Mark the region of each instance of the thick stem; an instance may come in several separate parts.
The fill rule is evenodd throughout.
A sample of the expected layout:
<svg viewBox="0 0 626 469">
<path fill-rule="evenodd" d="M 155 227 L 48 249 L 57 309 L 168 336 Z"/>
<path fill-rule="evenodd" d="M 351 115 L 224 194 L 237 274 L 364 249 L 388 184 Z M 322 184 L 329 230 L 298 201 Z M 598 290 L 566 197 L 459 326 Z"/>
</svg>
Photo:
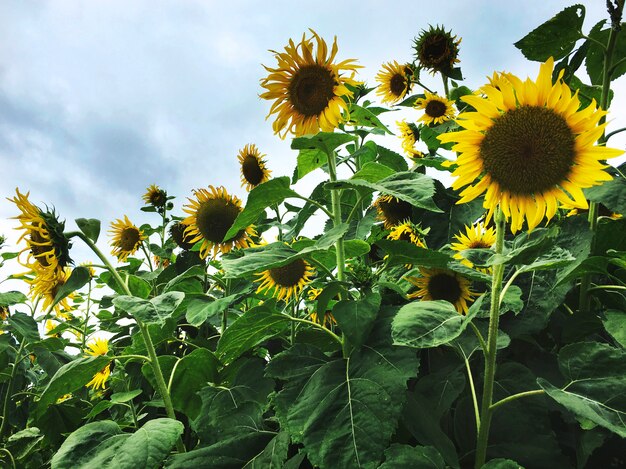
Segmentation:
<svg viewBox="0 0 626 469">
<path fill-rule="evenodd" d="M 490 310 L 488 339 L 485 353 L 485 365 L 484 380 L 479 430 L 477 438 L 477 444 L 475 464 L 475 469 L 480 469 L 485 463 L 492 412 L 490 408 L 492 404 L 494 382 L 496 367 L 497 344 L 500 307 L 500 294 L 502 287 L 504 264 L 498 264 L 493 266 Z M 495 215 L 496 233 L 495 254 L 501 254 L 503 250 L 505 226 L 505 216 L 498 208 Z"/>
<path fill-rule="evenodd" d="M 8 415 L 8 405 L 12 391 L 12 386 L 18 365 L 21 360 L 20 356 L 24 348 L 25 341 L 23 339 L 16 353 L 15 358 L 11 372 L 10 377 L 6 385 L 6 392 L 3 405 L 2 414 L 2 421 L 0 425 L 0 440 L 4 432 L 7 427 Z"/>
</svg>

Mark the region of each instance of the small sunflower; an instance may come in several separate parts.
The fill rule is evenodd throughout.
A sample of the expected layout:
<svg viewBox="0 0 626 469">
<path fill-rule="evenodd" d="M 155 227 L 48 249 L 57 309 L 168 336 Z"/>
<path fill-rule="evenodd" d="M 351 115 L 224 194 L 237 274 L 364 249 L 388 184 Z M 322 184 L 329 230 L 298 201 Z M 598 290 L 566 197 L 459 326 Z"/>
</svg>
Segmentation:
<svg viewBox="0 0 626 469">
<path fill-rule="evenodd" d="M 425 248 L 426 246 L 422 238 L 423 234 L 420 228 L 409 221 L 405 221 L 402 223 L 397 225 L 391 229 L 391 231 L 387 237 L 387 239 L 396 240 L 401 240 L 409 242 L 421 248 Z"/>
<path fill-rule="evenodd" d="M 512 233 L 518 231 L 526 220 L 530 231 L 545 218 L 549 221 L 555 214 L 559 204 L 570 204 L 578 208 L 587 208 L 588 204 L 582 190 L 611 179 L 602 161 L 620 155 L 624 151 L 593 145 L 604 131 L 606 123 L 598 123 L 607 112 L 596 108 L 595 101 L 581 111 L 579 98 L 562 80 L 562 70 L 555 84 L 551 84 L 554 61 L 551 57 L 541 66 L 536 82 L 529 79 L 523 82 L 512 74 L 500 80 L 497 87 L 486 85 L 481 89 L 485 96 L 468 95 L 460 98 L 472 106 L 477 112 L 464 112 L 458 116 L 457 123 L 466 130 L 440 135 L 439 139 L 444 143 L 455 142 L 452 150 L 459 153 L 452 175 L 457 178 L 451 186 L 456 189 L 466 186 L 458 203 L 466 203 L 485 193 L 483 205 L 488 210 L 487 223 L 498 206 L 511 222 Z"/>
<path fill-rule="evenodd" d="M 469 260 L 464 258 L 461 252 L 467 249 L 489 249 L 496 243 L 496 235 L 494 227 L 485 228 L 483 224 L 478 223 L 471 226 L 465 226 L 465 234 L 461 233 L 454 236 L 458 242 L 454 243 L 451 243 L 451 248 L 455 251 L 454 258 L 460 260 L 462 264 L 472 269 L 473 263 Z M 478 269 L 484 271 L 489 269 Z"/>
<path fill-rule="evenodd" d="M 475 295 L 470 289 L 470 282 L 465 278 L 453 271 L 441 269 L 429 269 L 419 267 L 422 277 L 406 277 L 407 281 L 419 288 L 418 290 L 407 297 L 411 299 L 419 298 L 424 301 L 429 300 L 444 300 L 452 303 L 460 314 L 467 314 L 468 310 L 468 302 L 472 302 Z"/>
<path fill-rule="evenodd" d="M 431 25 L 428 30 L 422 30 L 419 37 L 414 40 L 414 48 L 416 52 L 416 56 L 421 66 L 434 72 L 442 72 L 446 74 L 451 71 L 455 63 L 458 63 L 459 45 L 462 39 L 457 39 L 456 36 L 452 36 L 451 32 L 446 32 L 443 26 L 432 27 Z"/>
<path fill-rule="evenodd" d="M 91 388 L 95 391 L 99 389 L 105 389 L 105 384 L 110 376 L 111 372 L 111 365 L 107 364 L 103 369 L 99 371 L 93 376 L 92 380 L 88 382 L 85 386 Z"/>
<path fill-rule="evenodd" d="M 382 96 L 381 102 L 392 104 L 397 102 L 406 96 L 410 91 L 412 83 L 411 79 L 413 74 L 412 66 L 408 64 L 400 64 L 396 61 L 383 64 L 382 69 L 377 75 L 376 79 L 380 84 L 376 92 L 378 95 Z"/>
<path fill-rule="evenodd" d="M 195 243 L 190 242 L 193 236 L 185 235 L 185 231 L 189 225 L 186 225 L 181 222 L 176 222 L 170 226 L 169 232 L 171 237 L 174 241 L 178 247 L 182 248 L 183 250 L 188 251 L 192 249 Z"/>
<path fill-rule="evenodd" d="M 274 101 L 267 117 L 277 113 L 272 129 L 283 139 L 289 131 L 296 136 L 318 133 L 320 129 L 331 133 L 343 120 L 342 111 L 348 111 L 345 99 L 353 98 L 353 93 L 346 85 L 355 86 L 359 83 L 353 79 L 356 69 L 362 67 L 354 63 L 356 59 L 349 59 L 333 64 L 338 49 L 335 37 L 329 56 L 327 43 L 312 30 L 313 37 L 307 39 L 304 34 L 301 41 L 297 46 L 292 39 L 282 53 L 272 51 L 278 63 L 277 68 L 264 67 L 270 74 L 261 81 L 261 86 L 267 90 L 259 97 Z M 343 76 L 342 72 L 347 72 L 350 76 Z"/>
<path fill-rule="evenodd" d="M 45 335 L 51 337 L 60 337 L 60 334 L 53 334 L 52 331 L 54 331 L 59 325 L 59 323 L 53 320 L 49 319 L 45 321 Z"/>
<path fill-rule="evenodd" d="M 261 282 L 256 293 L 269 290 L 273 288 L 272 296 L 280 300 L 288 301 L 291 296 L 297 296 L 306 285 L 311 282 L 311 278 L 313 274 L 313 267 L 305 260 L 299 258 L 284 266 L 272 268 L 258 274 L 259 278 L 254 281 Z"/>
<path fill-rule="evenodd" d="M 43 311 L 47 311 L 53 303 L 56 296 L 59 290 L 67 281 L 71 274 L 71 269 L 67 267 L 63 269 L 57 269 L 52 277 L 40 271 L 37 267 L 33 272 L 35 275 L 33 279 L 26 282 L 30 285 L 29 294 L 33 302 L 37 302 L 41 301 L 41 307 Z M 54 306 L 54 310 L 57 316 L 68 319 L 70 317 L 68 313 L 72 308 L 69 304 L 69 300 L 73 298 L 73 293 L 63 299 Z"/>
<path fill-rule="evenodd" d="M 4 321 L 5 320 L 6 320 L 9 315 L 9 307 L 7 306 L 0 306 L 0 320 Z"/>
<path fill-rule="evenodd" d="M 415 108 L 419 110 L 424 110 L 424 115 L 418 120 L 423 122 L 427 125 L 435 125 L 440 124 L 454 118 L 455 114 L 455 111 L 453 107 L 453 102 L 444 97 L 425 91 L 425 98 L 419 98 L 415 104 Z"/>
<path fill-rule="evenodd" d="M 144 233 L 131 222 L 125 214 L 123 220 L 119 219 L 111 223 L 111 230 L 108 230 L 112 237 L 111 244 L 113 248 L 111 252 L 120 262 L 124 262 L 127 260 L 128 256 L 133 254 L 138 250 L 142 243 L 147 237 Z"/>
<path fill-rule="evenodd" d="M 267 169 L 265 160 L 263 159 L 266 155 L 260 153 L 255 144 L 247 144 L 238 153 L 238 160 L 241 166 L 240 170 L 241 176 L 242 187 L 244 187 L 249 191 L 260 184 L 269 180 L 271 171 Z"/>
<path fill-rule="evenodd" d="M 414 148 L 419 136 L 419 130 L 415 124 L 404 121 L 398 121 L 397 124 L 401 135 L 402 147 L 409 158 L 414 159 L 418 159 L 424 157 L 424 153 Z"/>
<path fill-rule="evenodd" d="M 310 313 L 309 317 L 312 321 L 328 329 L 337 324 L 337 322 L 329 309 L 324 313 L 323 317 L 320 318 L 315 310 Z M 309 301 L 316 301 L 320 294 L 322 293 L 323 289 L 319 288 L 310 288 L 307 294 Z"/>
<path fill-rule="evenodd" d="M 213 249 L 213 257 L 219 252 L 228 253 L 234 248 L 248 248 L 251 243 L 250 237 L 256 234 L 254 228 L 250 226 L 239 231 L 234 237 L 227 240 L 222 240 L 241 211 L 241 201 L 235 196 L 230 196 L 224 187 L 217 187 L 209 186 L 209 190 L 203 189 L 194 190 L 195 199 L 188 198 L 190 204 L 183 207 L 184 211 L 190 215 L 182 222 L 188 226 L 184 233 L 186 238 L 190 238 L 188 243 L 195 243 L 202 240 L 200 254 L 202 258 L 206 258 L 210 250 Z"/>
<path fill-rule="evenodd" d="M 373 204 L 377 210 L 377 218 L 384 222 L 384 228 L 391 229 L 395 226 L 409 219 L 412 214 L 412 205 L 395 197 L 388 195 L 380 195 Z"/>
<path fill-rule="evenodd" d="M 165 206 L 167 202 L 167 192 L 156 185 L 152 184 L 147 188 L 146 192 L 143 196 L 143 199 L 146 204 L 152 206 L 156 208 L 161 208 Z"/>
<path fill-rule="evenodd" d="M 15 217 L 20 223 L 20 227 L 15 229 L 24 230 L 17 243 L 24 239 L 28 247 L 21 252 L 29 251 L 27 260 L 22 265 L 34 270 L 38 266 L 39 275 L 54 277 L 58 269 L 62 269 L 72 263 L 69 253 L 71 244 L 64 234 L 65 222 L 60 221 L 53 209 L 43 210 L 32 204 L 28 199 L 30 193 L 22 194 L 16 188 L 16 197 L 7 199 L 16 204 L 21 213 Z"/>
<path fill-rule="evenodd" d="M 86 384 L 86 387 L 90 387 L 94 390 L 105 388 L 105 384 L 109 377 L 111 372 L 111 364 L 109 363 L 94 375 L 91 381 Z M 103 356 L 108 354 L 109 348 L 108 340 L 103 338 L 97 338 L 86 345 L 90 349 L 85 352 L 89 355 L 94 356 Z"/>
</svg>

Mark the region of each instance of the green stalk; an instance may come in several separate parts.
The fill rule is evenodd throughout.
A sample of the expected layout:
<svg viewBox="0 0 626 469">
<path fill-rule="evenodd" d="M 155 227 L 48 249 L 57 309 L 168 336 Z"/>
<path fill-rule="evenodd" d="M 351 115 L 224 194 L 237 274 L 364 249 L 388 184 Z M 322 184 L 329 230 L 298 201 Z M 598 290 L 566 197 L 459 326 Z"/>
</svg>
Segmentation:
<svg viewBox="0 0 626 469">
<path fill-rule="evenodd" d="M 175 420 L 177 419 L 175 413 L 169 392 L 168 393 L 167 387 L 148 328 L 145 324 L 137 318 L 135 318 L 143 338 L 150 361 L 149 362 L 153 372 L 158 391 L 163 401 L 167 417 Z M 67 237 L 77 236 L 87 244 L 100 259 L 109 271 L 125 294 L 129 296 L 133 296 L 128 287 L 117 271 L 95 244 L 95 243 L 81 232 L 66 233 Z M 185 448 L 180 437 L 177 442 L 177 448 L 179 452 L 185 452 Z"/>
<path fill-rule="evenodd" d="M 20 356 L 24 348 L 25 341 L 23 339 L 16 353 L 15 359 L 9 379 L 6 386 L 6 394 L 4 400 L 2 412 L 2 421 L 0 425 L 0 440 L 6 428 L 6 423 L 8 419 L 8 405 L 10 397 L 12 393 L 12 387 L 18 364 L 21 360 Z"/>
<path fill-rule="evenodd" d="M 500 307 L 500 294 L 502 287 L 504 264 L 493 265 L 489 326 L 487 342 L 487 349 L 484 353 L 485 357 L 485 368 L 480 420 L 476 452 L 475 469 L 480 469 L 485 463 L 492 412 L 491 408 L 493 396 L 493 389 L 496 367 L 497 344 Z M 504 213 L 498 208 L 495 215 L 496 231 L 495 255 L 501 254 L 503 250 L 504 236 L 506 227 Z"/>
<path fill-rule="evenodd" d="M 619 31 L 614 27 L 618 26 L 614 24 L 610 30 L 607 44 L 604 53 L 602 91 L 599 105 L 602 110 L 607 110 L 608 106 L 608 99 L 610 91 L 613 55 Z M 579 298 L 579 312 L 584 313 L 589 312 L 591 305 L 591 299 L 589 293 L 589 289 L 591 282 L 591 274 L 584 274 L 581 279 Z M 591 253 L 593 256 L 595 245 L 595 233 L 597 229 L 598 221 L 598 208 L 596 202 L 590 202 L 588 216 L 589 225 L 593 235 L 591 246 Z M 621 19 L 624 6 L 624 1 L 618 1 L 617 12 L 618 24 Z M 598 141 L 598 145 L 602 145 L 606 143 L 606 134 L 604 131 Z M 603 124 L 607 118 L 603 117 L 599 120 L 599 124 Z"/>
</svg>

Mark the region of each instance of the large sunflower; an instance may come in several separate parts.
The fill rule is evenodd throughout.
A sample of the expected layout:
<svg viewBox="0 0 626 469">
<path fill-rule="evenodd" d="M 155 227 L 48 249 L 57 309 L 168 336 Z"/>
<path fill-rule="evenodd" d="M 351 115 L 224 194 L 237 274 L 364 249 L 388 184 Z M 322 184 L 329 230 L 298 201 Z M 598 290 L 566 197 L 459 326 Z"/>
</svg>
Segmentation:
<svg viewBox="0 0 626 469">
<path fill-rule="evenodd" d="M 551 80 L 554 62 L 551 58 L 541 65 L 536 82 L 529 79 L 523 82 L 513 75 L 500 75 L 497 86 L 487 85 L 482 87 L 483 96 L 470 95 L 460 98 L 477 110 L 460 114 L 456 122 L 466 130 L 438 136 L 443 143 L 456 142 L 452 149 L 459 153 L 453 175 L 457 177 L 452 186 L 456 189 L 466 186 L 458 203 L 465 203 L 485 193 L 484 207 L 488 209 L 487 222 L 498 205 L 511 223 L 511 230 L 516 233 L 527 220 L 529 231 L 537 226 L 545 216 L 549 221 L 555 214 L 559 203 L 584 208 L 589 207 L 581 188 L 590 187 L 611 179 L 602 161 L 620 155 L 623 151 L 594 145 L 603 132 L 606 125 L 598 122 L 607 112 L 596 108 L 595 101 L 581 111 L 579 98 L 561 79 L 563 71 L 554 85 Z"/>
<path fill-rule="evenodd" d="M 376 93 L 382 97 L 381 102 L 392 104 L 397 102 L 403 98 L 409 93 L 412 84 L 411 79 L 413 72 L 410 64 L 400 64 L 396 61 L 383 64 L 382 69 L 376 76 L 376 81 L 380 82 Z"/>
<path fill-rule="evenodd" d="M 242 187 L 244 187 L 249 191 L 260 184 L 269 180 L 271 171 L 267 169 L 265 160 L 263 158 L 267 155 L 261 154 L 255 144 L 247 144 L 239 152 L 237 156 L 240 166 Z"/>
<path fill-rule="evenodd" d="M 146 193 L 142 197 L 145 203 L 152 206 L 156 208 L 161 208 L 165 206 L 167 202 L 167 192 L 156 185 L 152 184 L 146 189 Z"/>
<path fill-rule="evenodd" d="M 86 384 L 86 387 L 90 387 L 94 390 L 105 388 L 105 384 L 109 377 L 111 372 L 111 364 L 109 363 L 102 369 L 95 374 L 91 381 Z M 87 354 L 93 356 L 102 356 L 107 355 L 109 348 L 107 339 L 97 338 L 87 344 L 89 350 L 86 351 Z"/>
<path fill-rule="evenodd" d="M 183 222 L 187 227 L 184 234 L 190 244 L 202 240 L 200 251 L 201 258 L 205 258 L 212 248 L 214 257 L 218 252 L 227 253 L 234 248 L 246 248 L 250 246 L 251 242 L 250 236 L 255 236 L 255 229 L 251 226 L 241 230 L 233 237 L 227 240 L 223 239 L 242 209 L 240 200 L 235 196 L 230 196 L 224 187 L 217 187 L 209 186 L 208 190 L 204 189 L 194 190 L 195 199 L 188 198 L 190 204 L 184 206 L 183 210 L 190 215 Z"/>
<path fill-rule="evenodd" d="M 170 226 L 169 231 L 171 237 L 178 247 L 182 248 L 183 250 L 188 251 L 192 249 L 195 244 L 189 241 L 193 238 L 190 236 L 185 234 L 185 230 L 187 229 L 187 225 L 186 225 L 181 222 L 175 222 Z"/>
<path fill-rule="evenodd" d="M 381 195 L 376 200 L 373 205 L 377 210 L 377 218 L 384 222 L 384 228 L 389 229 L 409 219 L 412 214 L 412 205 L 395 197 L 388 195 Z"/>
<path fill-rule="evenodd" d="M 455 111 L 453 107 L 453 102 L 444 97 L 425 91 L 425 98 L 419 98 L 415 103 L 415 108 L 419 110 L 424 110 L 424 115 L 418 119 L 428 125 L 435 125 L 440 124 L 454 118 L 455 115 Z"/>
<path fill-rule="evenodd" d="M 419 267 L 422 277 L 405 277 L 410 283 L 418 287 L 417 291 L 408 295 L 408 298 L 412 299 L 419 298 L 424 301 L 429 300 L 444 300 L 452 303 L 460 314 L 467 314 L 468 310 L 468 302 L 473 301 L 475 294 L 470 291 L 470 282 L 465 278 L 453 271 L 441 269 L 429 269 Z"/>
<path fill-rule="evenodd" d="M 416 149 L 415 145 L 419 137 L 419 130 L 415 124 L 404 121 L 397 121 L 396 123 L 400 131 L 401 143 L 403 149 L 409 158 L 414 159 L 418 159 L 424 157 L 424 153 Z"/>
<path fill-rule="evenodd" d="M 28 199 L 30 193 L 22 194 L 16 188 L 16 197 L 7 199 L 16 204 L 21 213 L 13 218 L 19 220 L 20 226 L 15 229 L 24 230 L 17 242 L 26 241 L 28 247 L 21 252 L 28 251 L 28 256 L 23 265 L 33 270 L 37 269 L 38 275 L 53 278 L 59 270 L 72 263 L 69 253 L 71 244 L 64 234 L 65 222 L 60 221 L 53 209 L 43 210 L 32 204 Z"/>
<path fill-rule="evenodd" d="M 29 296 L 33 302 L 41 302 L 41 309 L 46 312 L 53 303 L 56 296 L 59 290 L 67 281 L 71 274 L 71 269 L 68 267 L 57 269 L 52 276 L 49 275 L 40 268 L 36 267 L 33 272 L 35 275 L 33 279 L 26 282 L 30 284 Z M 73 298 L 73 293 L 63 299 L 54 306 L 54 310 L 57 316 L 65 318 L 69 318 L 68 312 L 72 309 L 68 301 Z"/>
<path fill-rule="evenodd" d="M 109 232 L 112 238 L 111 243 L 112 249 L 111 253 L 116 256 L 120 262 L 124 262 L 127 260 L 128 256 L 133 254 L 138 250 L 142 243 L 147 237 L 143 232 L 130 221 L 126 215 L 124 215 L 124 219 L 119 219 L 111 223 L 111 229 Z"/>
<path fill-rule="evenodd" d="M 311 282 L 311 278 L 314 272 L 312 266 L 305 260 L 299 258 L 284 266 L 272 268 L 257 274 L 260 277 L 254 281 L 261 282 L 256 292 L 266 291 L 273 288 L 272 296 L 278 299 L 288 301 L 291 296 L 297 296 L 306 285 Z"/>
<path fill-rule="evenodd" d="M 440 72 L 449 73 L 452 69 L 455 63 L 459 62 L 458 56 L 461 39 L 458 39 L 441 26 L 434 27 L 430 26 L 428 30 L 423 30 L 418 38 L 416 38 L 414 47 L 416 52 L 416 56 L 421 66 L 434 72 Z"/>
<path fill-rule="evenodd" d="M 496 243 L 496 235 L 494 227 L 485 228 L 483 224 L 478 223 L 471 226 L 465 226 L 465 234 L 461 232 L 453 237 L 459 242 L 451 243 L 451 248 L 455 251 L 454 258 L 459 259 L 461 263 L 471 268 L 473 267 L 473 263 L 464 257 L 461 252 L 467 249 L 489 249 Z M 479 269 L 484 271 L 488 269 Z"/>
<path fill-rule="evenodd" d="M 289 131 L 298 136 L 317 133 L 319 130 L 331 132 L 343 121 L 342 112 L 348 109 L 344 98 L 353 98 L 353 93 L 346 85 L 356 86 L 358 82 L 353 79 L 356 69 L 362 67 L 354 63 L 355 59 L 348 59 L 337 63 L 333 62 L 338 51 L 336 36 L 329 56 L 327 43 L 312 30 L 313 37 L 307 39 L 304 34 L 301 41 L 297 46 L 292 39 L 282 53 L 272 51 L 278 63 L 277 68 L 264 67 L 270 74 L 261 81 L 261 86 L 267 90 L 259 97 L 274 101 L 267 117 L 277 113 L 272 129 L 283 139 Z M 341 76 L 344 71 L 349 72 L 349 76 Z"/>
</svg>

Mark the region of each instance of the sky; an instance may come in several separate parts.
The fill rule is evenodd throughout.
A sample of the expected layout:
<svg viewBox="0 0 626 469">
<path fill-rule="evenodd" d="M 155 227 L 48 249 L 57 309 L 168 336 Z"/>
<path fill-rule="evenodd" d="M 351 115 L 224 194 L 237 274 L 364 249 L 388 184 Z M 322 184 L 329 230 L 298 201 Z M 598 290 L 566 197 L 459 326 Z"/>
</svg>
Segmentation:
<svg viewBox="0 0 626 469">
<path fill-rule="evenodd" d="M 311 27 L 330 43 L 336 34 L 339 48 L 338 60 L 354 58 L 364 67 L 357 77 L 372 86 L 383 62 L 412 60 L 412 40 L 427 26 L 441 24 L 462 39 L 460 57 L 466 86 L 475 89 L 495 70 L 536 77 L 539 63 L 527 61 L 512 44 L 571 3 L 558 0 L 503 1 L 499 0 L 409 1 L 319 1 L 297 4 L 291 1 L 133 0 L 1 0 L 0 9 L 0 232 L 9 238 L 9 250 L 16 239 L 15 206 L 6 200 L 19 187 L 21 192 L 30 191 L 30 201 L 40 206 L 54 206 L 69 231 L 76 229 L 75 218 L 99 218 L 103 225 L 99 246 L 108 250 L 106 232 L 111 221 L 127 214 L 134 223 L 157 222 L 156 216 L 140 212 L 141 198 L 150 184 L 157 184 L 176 197 L 174 214 L 182 215 L 181 208 L 194 189 L 222 185 L 245 201 L 246 191 L 241 187 L 236 154 L 245 144 L 255 143 L 265 155 L 273 176 L 292 175 L 297 153 L 290 149 L 290 142 L 272 134 L 271 119 L 264 119 L 272 103 L 258 98 L 263 91 L 258 82 L 267 74 L 261 64 L 275 66 L 272 50 L 281 51 L 291 37 L 296 41 Z M 616 91 L 609 130 L 624 126 L 626 81 L 624 76 L 613 84 Z M 581 2 L 587 9 L 584 32 L 605 16 L 603 0 Z M 306 196 L 321 179 L 311 174 L 296 187 Z M 399 137 L 385 139 L 385 145 L 401 153 Z M 383 120 L 394 131 L 398 113 L 389 113 Z M 624 149 L 624 133 L 610 142 Z M 73 257 L 80 262 L 87 252 L 78 248 Z M 439 80 L 431 86 L 441 88 Z"/>
</svg>

